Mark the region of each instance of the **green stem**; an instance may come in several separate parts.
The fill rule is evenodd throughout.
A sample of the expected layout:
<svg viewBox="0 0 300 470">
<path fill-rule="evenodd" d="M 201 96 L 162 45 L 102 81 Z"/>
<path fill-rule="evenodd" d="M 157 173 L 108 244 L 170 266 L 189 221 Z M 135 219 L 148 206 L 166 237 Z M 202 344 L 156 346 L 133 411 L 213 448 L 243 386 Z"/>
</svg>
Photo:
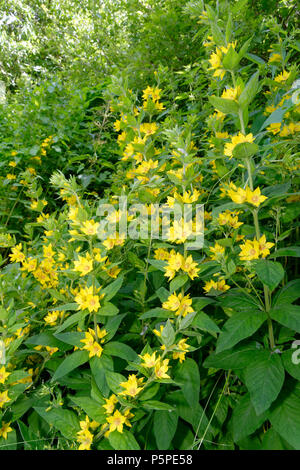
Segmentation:
<svg viewBox="0 0 300 470">
<path fill-rule="evenodd" d="M 269 339 L 271 349 L 275 349 L 275 344 L 273 328 L 272 322 L 271 318 L 269 314 L 270 308 L 270 292 L 268 286 L 263 284 L 264 291 L 265 309 L 267 316 L 268 327 Z M 256 208 L 252 211 L 256 235 L 256 239 L 259 240 L 260 236 L 260 231 L 258 215 L 258 211 Z M 249 185 L 252 192 L 254 188 L 253 185 L 253 181 L 251 167 L 251 161 L 249 157 L 246 160 L 247 172 L 248 170 Z"/>
</svg>

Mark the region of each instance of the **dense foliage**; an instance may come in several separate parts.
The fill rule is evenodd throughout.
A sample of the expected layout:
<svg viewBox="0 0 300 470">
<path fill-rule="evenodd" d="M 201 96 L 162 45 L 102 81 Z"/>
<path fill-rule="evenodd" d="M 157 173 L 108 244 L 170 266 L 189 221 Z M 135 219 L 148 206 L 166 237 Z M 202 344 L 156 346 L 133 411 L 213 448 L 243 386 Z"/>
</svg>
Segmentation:
<svg viewBox="0 0 300 470">
<path fill-rule="evenodd" d="M 0 449 L 191 449 L 300 449 L 300 283 L 299 272 L 300 156 L 299 152 L 300 108 L 298 3 L 294 1 L 238 1 L 132 0 L 104 1 L 10 0 L 1 5 L 0 98 L 0 264 Z M 139 214 L 133 204 L 141 204 L 162 228 L 167 223 L 154 206 L 204 206 L 204 247 L 193 248 L 186 221 L 172 218 L 166 241 L 152 235 L 123 238 L 122 217 L 127 214 L 133 231 L 139 226 Z M 117 224 L 117 236 L 101 239 L 100 203 L 116 207 L 109 219 Z M 118 205 L 119 197 L 127 198 L 127 209 Z"/>
</svg>

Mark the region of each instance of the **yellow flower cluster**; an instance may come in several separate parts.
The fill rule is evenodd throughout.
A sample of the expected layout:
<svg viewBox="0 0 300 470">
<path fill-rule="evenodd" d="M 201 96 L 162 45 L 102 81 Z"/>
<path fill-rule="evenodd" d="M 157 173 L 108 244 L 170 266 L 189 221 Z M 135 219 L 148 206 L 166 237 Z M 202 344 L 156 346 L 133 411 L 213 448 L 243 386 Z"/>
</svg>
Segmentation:
<svg viewBox="0 0 300 470">
<path fill-rule="evenodd" d="M 236 42 L 228 43 L 227 47 L 222 46 L 220 47 L 216 47 L 216 51 L 212 53 L 209 59 L 211 66 L 208 70 L 214 70 L 213 77 L 220 77 L 222 80 L 226 72 L 226 70 L 223 66 L 222 61 L 229 50 L 230 47 L 234 49 L 235 49 L 236 45 Z"/>
<path fill-rule="evenodd" d="M 262 195 L 259 187 L 252 191 L 251 190 L 247 185 L 246 189 L 238 188 L 232 183 L 230 183 L 230 188 L 227 192 L 228 196 L 232 199 L 232 201 L 238 204 L 241 204 L 246 202 L 257 207 L 259 207 L 261 203 L 265 201 L 267 197 Z"/>
<path fill-rule="evenodd" d="M 268 242 L 266 240 L 266 236 L 262 235 L 258 241 L 255 237 L 253 241 L 247 240 L 244 244 L 240 245 L 241 251 L 239 257 L 244 261 L 250 261 L 256 259 L 260 257 L 264 258 L 270 254 L 270 250 L 274 245 L 274 243 Z"/>
<path fill-rule="evenodd" d="M 100 291 L 101 287 L 97 288 L 95 288 L 92 286 L 88 287 L 86 286 L 81 288 L 75 297 L 75 301 L 78 305 L 78 310 L 83 310 L 87 309 L 90 313 L 99 311 L 100 305 L 100 300 L 104 298 L 104 294 L 97 295 L 99 294 L 96 294 Z"/>
<path fill-rule="evenodd" d="M 98 343 L 104 343 L 105 339 L 103 338 L 107 335 L 107 331 L 104 329 L 101 330 L 97 324 L 96 332 L 97 330 L 97 336 L 93 329 L 89 328 L 87 332 L 85 332 L 85 338 L 81 340 L 80 341 L 85 344 L 84 345 L 81 349 L 86 350 L 89 352 L 89 357 L 91 358 L 95 356 L 100 357 L 101 357 L 103 350 L 102 346 Z"/>
<path fill-rule="evenodd" d="M 165 276 L 172 280 L 177 272 L 181 270 L 182 271 L 188 274 L 188 275 L 192 280 L 196 277 L 198 277 L 198 273 L 201 269 L 196 266 L 198 266 L 196 262 L 194 262 L 192 256 L 185 257 L 179 253 L 176 253 L 175 250 L 171 250 L 170 255 L 169 253 L 167 265 L 165 268 Z"/>
<path fill-rule="evenodd" d="M 189 294 L 185 296 L 181 293 L 178 294 L 174 293 L 169 296 L 166 302 L 163 303 L 162 306 L 165 309 L 174 312 L 175 316 L 180 316 L 185 317 L 187 314 L 195 312 L 194 311 L 192 307 L 192 299 L 190 299 L 190 294 Z"/>
<path fill-rule="evenodd" d="M 88 416 L 86 416 L 85 420 L 79 422 L 81 430 L 77 433 L 77 441 L 80 445 L 79 444 L 78 450 L 90 450 L 91 446 L 93 442 L 93 435 L 90 431 L 90 429 L 93 431 L 99 427 L 99 423 L 93 420 L 91 423 Z"/>
</svg>

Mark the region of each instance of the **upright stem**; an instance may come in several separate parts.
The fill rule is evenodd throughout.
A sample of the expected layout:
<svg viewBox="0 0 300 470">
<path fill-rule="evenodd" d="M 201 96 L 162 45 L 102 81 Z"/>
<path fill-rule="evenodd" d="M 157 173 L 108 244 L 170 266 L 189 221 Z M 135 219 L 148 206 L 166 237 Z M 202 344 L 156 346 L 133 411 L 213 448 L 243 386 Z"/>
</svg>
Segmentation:
<svg viewBox="0 0 300 470">
<path fill-rule="evenodd" d="M 274 337 L 272 321 L 269 312 L 271 307 L 270 302 L 270 292 L 268 286 L 263 284 L 264 291 L 265 309 L 267 316 L 268 325 L 269 339 L 271 349 L 275 349 L 275 344 Z M 260 237 L 260 231 L 258 215 L 258 211 L 256 208 L 252 211 L 254 223 L 256 236 L 258 241 Z M 250 158 L 247 158 L 246 161 L 247 173 L 248 171 L 249 185 L 252 192 L 254 188 L 253 185 L 252 171 L 251 168 L 251 162 Z"/>
</svg>

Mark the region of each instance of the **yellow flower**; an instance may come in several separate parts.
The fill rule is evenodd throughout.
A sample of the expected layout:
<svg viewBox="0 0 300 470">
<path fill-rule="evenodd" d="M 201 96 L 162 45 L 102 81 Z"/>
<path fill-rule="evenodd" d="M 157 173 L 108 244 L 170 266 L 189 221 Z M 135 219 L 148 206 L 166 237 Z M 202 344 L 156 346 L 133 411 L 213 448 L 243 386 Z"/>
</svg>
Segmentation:
<svg viewBox="0 0 300 470">
<path fill-rule="evenodd" d="M 79 450 L 90 450 L 92 442 L 93 442 L 93 436 L 91 432 L 87 429 L 83 430 L 82 430 L 77 433 L 77 442 L 81 443 L 78 449 Z"/>
<path fill-rule="evenodd" d="M 232 189 L 228 190 L 227 194 L 232 200 L 234 202 L 238 204 L 241 204 L 245 202 L 246 200 L 246 192 L 244 189 L 240 188 L 236 188 L 236 190 Z"/>
<path fill-rule="evenodd" d="M 106 411 L 104 412 L 107 414 L 112 414 L 114 410 L 116 403 L 118 403 L 118 400 L 115 394 L 113 394 L 107 399 L 105 399 L 106 404 L 105 405 L 101 405 L 105 408 Z"/>
<path fill-rule="evenodd" d="M 154 328 L 153 332 L 156 336 L 161 337 L 162 331 L 163 333 L 164 326 L 162 325 L 160 325 L 160 327 L 159 331 L 155 329 Z"/>
<path fill-rule="evenodd" d="M 253 191 L 248 187 L 246 189 L 246 201 L 251 204 L 255 205 L 257 207 L 264 201 L 268 198 L 267 197 L 262 195 L 259 187 L 257 188 Z"/>
<path fill-rule="evenodd" d="M 3 391 L 5 392 L 0 392 L 0 408 L 2 408 L 5 404 L 6 403 L 10 401 L 11 400 L 8 396 L 8 391 Z"/>
<path fill-rule="evenodd" d="M 144 90 L 143 91 L 143 96 L 142 94 L 143 100 L 147 101 L 151 97 L 154 102 L 159 100 L 161 96 L 161 92 L 162 90 L 157 87 L 153 87 L 147 86 L 148 87 Z"/>
<path fill-rule="evenodd" d="M 158 125 L 155 123 L 144 123 L 140 125 L 140 132 L 146 134 L 146 136 L 149 136 L 155 134 L 158 129 Z"/>
<path fill-rule="evenodd" d="M 146 368 L 150 368 L 154 367 L 159 359 L 156 358 L 156 352 L 152 352 L 154 353 L 151 355 L 147 353 L 143 355 L 139 355 L 139 356 L 143 361 L 141 364 L 142 366 Z"/>
<path fill-rule="evenodd" d="M 182 363 L 185 359 L 186 352 L 189 350 L 189 345 L 185 344 L 187 340 L 187 338 L 184 338 L 180 340 L 176 346 L 180 351 L 174 351 L 173 354 L 173 359 L 179 359 L 179 362 Z"/>
<path fill-rule="evenodd" d="M 240 86 L 238 86 L 234 88 L 228 88 L 224 90 L 221 96 L 223 98 L 232 100 L 237 101 L 241 93 L 241 89 Z M 229 135 L 225 136 L 228 137 L 228 136 Z"/>
<path fill-rule="evenodd" d="M 206 282 L 204 288 L 204 290 L 207 294 L 212 289 L 223 292 L 226 292 L 229 288 L 230 290 L 230 286 L 226 285 L 224 278 L 223 280 L 216 281 L 212 280 Z"/>
<path fill-rule="evenodd" d="M 109 431 L 110 432 L 112 432 L 116 430 L 121 433 L 123 433 L 123 424 L 125 423 L 126 419 L 127 418 L 118 411 L 120 410 L 116 410 L 113 415 L 106 418 L 106 421 L 110 424 Z"/>
<path fill-rule="evenodd" d="M 9 256 L 11 260 L 11 262 L 22 262 L 25 260 L 25 256 L 22 252 L 22 244 L 20 243 L 11 249 L 12 253 Z"/>
<path fill-rule="evenodd" d="M 98 341 L 101 339 L 102 344 L 104 342 L 103 338 L 107 333 L 105 329 L 101 331 L 97 324 L 97 332 L 98 342 L 94 339 L 96 338 L 95 331 L 89 328 L 89 332 L 85 332 L 85 338 L 79 341 L 84 343 L 83 350 L 87 350 L 89 352 L 89 356 L 90 358 L 95 356 L 100 357 L 101 357 L 103 350 Z"/>
<path fill-rule="evenodd" d="M 258 240 L 260 256 L 261 254 L 264 259 L 267 255 L 271 254 L 269 249 L 273 247 L 274 245 L 274 243 L 268 242 L 266 242 L 266 237 L 267 236 L 263 235 Z"/>
<path fill-rule="evenodd" d="M 274 80 L 279 83 L 281 83 L 287 80 L 290 76 L 290 73 L 292 72 L 288 72 L 284 70 L 283 71 L 283 72 L 277 76 L 276 76 Z"/>
<path fill-rule="evenodd" d="M 7 378 L 10 374 L 11 373 L 7 372 L 6 373 L 5 366 L 2 366 L 2 368 L 0 368 L 0 384 L 4 384 Z"/>
<path fill-rule="evenodd" d="M 82 227 L 80 229 L 84 234 L 92 236 L 97 234 L 97 230 L 100 224 L 92 219 L 93 220 L 86 221 L 84 222 Z"/>
<path fill-rule="evenodd" d="M 212 256 L 211 254 L 211 259 L 216 260 L 220 258 L 225 252 L 225 248 L 216 242 L 214 246 L 212 247 L 210 247 L 210 252 L 214 254 Z"/>
<path fill-rule="evenodd" d="M 77 271 L 81 273 L 80 276 L 83 276 L 87 274 L 93 270 L 93 261 L 90 255 L 87 253 L 86 257 L 82 256 L 78 256 L 78 260 L 75 260 L 74 263 L 74 271 Z"/>
<path fill-rule="evenodd" d="M 184 318 L 187 314 L 195 312 L 191 306 L 192 304 L 192 299 L 190 299 L 190 294 L 189 294 L 185 296 L 184 297 L 182 293 L 177 294 L 175 293 L 170 296 L 169 297 L 167 301 L 162 304 L 162 307 L 167 310 L 170 310 L 174 312 L 176 316 L 182 315 Z"/>
<path fill-rule="evenodd" d="M 52 248 L 52 244 L 51 243 L 47 246 L 43 246 L 43 254 L 45 258 L 47 258 L 52 259 L 55 254 L 55 253 Z"/>
<path fill-rule="evenodd" d="M 222 65 L 222 50 L 217 47 L 215 52 L 213 52 L 210 56 L 209 61 L 211 65 L 212 66 L 208 69 L 210 70 L 214 70 L 213 76 L 216 77 L 220 77 L 222 80 L 226 72 Z"/>
<path fill-rule="evenodd" d="M 2 423 L 2 427 L 0 429 L 0 437 L 3 437 L 6 441 L 7 439 L 7 434 L 13 430 L 10 426 L 11 423 L 5 423 L 3 420 Z"/>
<path fill-rule="evenodd" d="M 143 378 L 141 379 L 137 379 L 136 375 L 132 374 L 131 374 L 126 382 L 121 382 L 120 385 L 121 386 L 125 389 L 123 392 L 119 393 L 119 395 L 127 395 L 131 397 L 135 397 L 143 388 L 138 386 L 142 384 L 143 380 Z"/>
<path fill-rule="evenodd" d="M 51 357 L 56 351 L 57 353 L 58 349 L 57 347 L 52 347 L 46 346 L 46 349 L 47 351 L 50 355 Z"/>
<path fill-rule="evenodd" d="M 6 175 L 6 179 L 11 180 L 12 180 L 16 179 L 16 175 L 12 174 L 10 174 L 10 173 Z"/>
<path fill-rule="evenodd" d="M 273 53 L 270 57 L 268 62 L 270 63 L 277 62 L 281 62 L 282 58 L 281 54 L 275 53 Z"/>
<path fill-rule="evenodd" d="M 280 132 L 281 127 L 281 123 L 273 123 L 269 125 L 269 126 L 265 129 L 270 132 L 274 135 L 275 135 Z"/>
<path fill-rule="evenodd" d="M 169 368 L 168 363 L 169 363 L 169 359 L 165 359 L 162 361 L 158 361 L 156 365 L 155 366 L 155 371 L 154 369 L 155 375 L 158 379 L 169 379 L 170 377 L 167 373 L 167 372 Z"/>
<path fill-rule="evenodd" d="M 253 241 L 249 240 L 246 240 L 245 244 L 240 245 L 241 251 L 239 255 L 241 259 L 241 260 L 248 261 L 259 258 L 260 251 L 259 248 L 259 244 L 255 238 Z"/>
<path fill-rule="evenodd" d="M 157 260 L 168 260 L 170 255 L 169 256 L 169 252 L 167 250 L 160 248 L 154 251 L 154 258 Z"/>
</svg>

